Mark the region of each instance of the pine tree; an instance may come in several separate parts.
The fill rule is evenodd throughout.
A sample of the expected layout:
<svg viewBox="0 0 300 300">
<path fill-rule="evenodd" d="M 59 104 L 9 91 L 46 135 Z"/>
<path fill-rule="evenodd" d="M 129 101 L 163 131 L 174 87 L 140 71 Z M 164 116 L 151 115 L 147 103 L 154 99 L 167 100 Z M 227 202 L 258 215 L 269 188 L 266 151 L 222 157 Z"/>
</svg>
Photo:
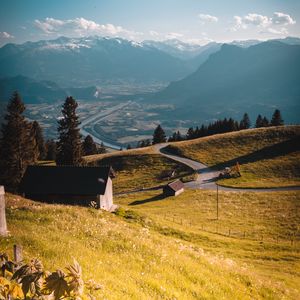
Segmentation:
<svg viewBox="0 0 300 300">
<path fill-rule="evenodd" d="M 284 125 L 284 122 L 281 116 L 281 114 L 280 110 L 276 109 L 273 114 L 271 122 L 271 126 L 279 126 Z"/>
<path fill-rule="evenodd" d="M 158 125 L 154 132 L 153 137 L 153 142 L 152 142 L 153 144 L 162 143 L 166 142 L 166 136 L 164 131 L 161 126 L 162 125 Z"/>
<path fill-rule="evenodd" d="M 32 124 L 32 135 L 34 140 L 35 148 L 35 152 L 37 159 L 39 159 L 41 160 L 45 158 L 46 154 L 45 144 L 43 134 L 42 129 L 37 121 L 34 121 Z"/>
<path fill-rule="evenodd" d="M 268 118 L 264 116 L 262 120 L 262 127 L 266 127 L 270 126 L 270 123 L 268 119 L 266 119 Z"/>
<path fill-rule="evenodd" d="M 82 147 L 83 145 L 83 151 L 84 155 L 90 155 L 97 154 L 97 148 L 96 144 L 93 139 L 92 136 L 88 135 L 85 137 Z"/>
<path fill-rule="evenodd" d="M 63 106 L 62 112 L 63 118 L 58 121 L 59 126 L 58 129 L 59 135 L 59 139 L 57 145 L 57 152 L 56 161 L 57 165 L 82 165 L 82 150 L 80 130 L 78 127 L 80 123 L 76 114 L 76 109 L 78 106 L 77 102 L 71 97 L 67 97 Z"/>
<path fill-rule="evenodd" d="M 46 148 L 46 155 L 45 159 L 48 160 L 56 160 L 56 158 L 57 146 L 55 141 L 51 139 L 47 141 L 45 146 Z"/>
<path fill-rule="evenodd" d="M 127 146 L 127 150 L 133 149 L 132 148 L 130 144 L 129 143 Z"/>
<path fill-rule="evenodd" d="M 258 128 L 263 127 L 263 119 L 261 115 L 259 114 L 256 120 L 256 122 L 255 127 Z"/>
<path fill-rule="evenodd" d="M 34 162 L 34 158 L 32 155 L 32 140 L 30 134 L 30 127 L 24 116 L 22 115 L 25 109 L 25 106 L 19 94 L 15 91 L 7 107 L 7 113 L 5 117 L 6 122 L 2 126 L 2 131 L 0 161 L 0 175 L 1 184 L 3 184 L 7 190 L 16 192 L 22 177 L 28 165 Z"/>
<path fill-rule="evenodd" d="M 106 153 L 106 149 L 103 142 L 102 141 L 99 147 L 97 147 L 97 153 L 100 154 Z"/>
<path fill-rule="evenodd" d="M 250 128 L 251 124 L 250 119 L 247 113 L 245 113 L 242 120 L 241 119 L 240 125 L 240 129 L 246 129 Z"/>
<path fill-rule="evenodd" d="M 187 132 L 186 136 L 186 140 L 187 138 L 189 140 L 194 138 L 195 134 L 193 127 L 190 127 Z"/>
</svg>

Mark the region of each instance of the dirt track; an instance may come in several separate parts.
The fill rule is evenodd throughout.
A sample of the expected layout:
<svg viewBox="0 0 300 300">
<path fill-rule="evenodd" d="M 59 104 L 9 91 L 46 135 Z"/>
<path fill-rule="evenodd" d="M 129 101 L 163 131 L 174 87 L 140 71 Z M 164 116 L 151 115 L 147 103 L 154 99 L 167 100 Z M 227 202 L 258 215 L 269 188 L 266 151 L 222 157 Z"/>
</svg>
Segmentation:
<svg viewBox="0 0 300 300">
<path fill-rule="evenodd" d="M 167 144 L 158 144 L 154 146 L 155 151 L 160 154 L 171 159 L 182 163 L 190 167 L 195 170 L 198 174 L 197 179 L 191 182 L 185 183 L 185 187 L 193 189 L 198 189 L 217 190 L 217 186 L 219 190 L 238 192 L 266 192 L 283 191 L 287 191 L 300 190 L 300 187 L 289 187 L 267 188 L 235 188 L 223 187 L 216 184 L 216 180 L 220 172 L 213 170 L 206 165 L 202 163 L 186 158 L 182 157 L 169 153 L 164 149 Z"/>
</svg>

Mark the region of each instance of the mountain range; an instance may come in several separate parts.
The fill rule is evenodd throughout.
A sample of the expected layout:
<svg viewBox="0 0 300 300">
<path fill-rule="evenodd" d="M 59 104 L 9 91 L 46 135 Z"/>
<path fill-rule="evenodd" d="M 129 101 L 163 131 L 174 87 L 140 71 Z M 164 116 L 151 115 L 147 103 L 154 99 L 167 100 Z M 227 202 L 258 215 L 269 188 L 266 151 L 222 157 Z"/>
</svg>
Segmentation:
<svg viewBox="0 0 300 300">
<path fill-rule="evenodd" d="M 16 89 L 20 91 L 25 101 L 35 103 L 56 101 L 71 95 L 77 98 L 91 100 L 100 96 L 104 86 L 114 86 L 113 95 L 122 95 L 123 91 L 121 85 L 146 87 L 154 83 L 159 87 L 168 86 L 159 92 L 145 98 L 146 102 L 163 103 L 172 104 L 175 108 L 170 114 L 175 117 L 208 120 L 225 116 L 238 116 L 245 111 L 253 114 L 257 112 L 269 114 L 274 107 L 282 108 L 289 122 L 299 122 L 300 75 L 299 70 L 300 39 L 291 37 L 263 42 L 256 40 L 236 41 L 226 44 L 212 42 L 203 46 L 186 43 L 175 39 L 160 42 L 156 41 L 145 41 L 140 43 L 119 38 L 95 37 L 71 38 L 61 37 L 55 40 L 28 42 L 20 45 L 8 44 L 0 48 L 0 100 L 8 101 L 12 91 Z"/>
<path fill-rule="evenodd" d="M 35 79 L 42 80 L 48 80 L 56 82 L 63 86 L 82 86 L 106 84 L 109 82 L 117 83 L 121 81 L 145 83 L 152 82 L 167 82 L 183 78 L 196 69 L 181 59 L 158 49 L 156 47 L 119 38 L 103 38 L 99 37 L 79 38 L 68 38 L 62 37 L 55 40 L 34 42 L 27 42 L 21 45 L 13 44 L 7 44 L 0 49 L 0 77 L 9 77 L 21 75 Z"/>
<path fill-rule="evenodd" d="M 253 112 L 268 112 L 278 106 L 284 110 L 287 118 L 291 122 L 299 122 L 300 94 L 300 45 L 292 45 L 276 41 L 268 41 L 244 48 L 233 45 L 224 44 L 219 51 L 211 55 L 194 73 L 179 81 L 173 82 L 166 88 L 147 101 L 173 104 L 181 114 L 189 115 L 191 117 L 209 117 L 209 118 L 240 114 L 244 111 Z"/>
</svg>

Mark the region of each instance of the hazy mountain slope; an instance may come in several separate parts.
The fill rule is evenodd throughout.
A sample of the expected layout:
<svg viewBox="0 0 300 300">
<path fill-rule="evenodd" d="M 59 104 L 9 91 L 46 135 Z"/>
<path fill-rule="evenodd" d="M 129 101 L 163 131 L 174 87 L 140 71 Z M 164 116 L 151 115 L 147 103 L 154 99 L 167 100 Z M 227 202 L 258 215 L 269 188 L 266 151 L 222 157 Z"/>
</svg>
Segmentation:
<svg viewBox="0 0 300 300">
<path fill-rule="evenodd" d="M 110 81 L 116 82 L 121 80 L 142 82 L 157 81 L 162 81 L 166 82 L 182 78 L 191 72 L 190 67 L 183 61 L 155 48 L 146 46 L 145 45 L 121 39 L 114 39 L 94 37 L 77 39 L 61 38 L 50 41 L 28 42 L 22 45 L 8 44 L 0 49 L 0 76 L 4 77 L 11 76 L 22 75 L 41 80 L 51 80 L 66 86 L 71 86 L 75 83 L 84 86 L 101 82 Z"/>
<path fill-rule="evenodd" d="M 229 112 L 248 110 L 256 113 L 259 105 L 262 113 L 266 107 L 271 107 L 278 106 L 285 109 L 288 114 L 290 113 L 289 120 L 293 120 L 297 119 L 295 112 L 296 107 L 299 107 L 300 93 L 300 46 L 296 45 L 289 45 L 279 42 L 266 42 L 247 48 L 241 48 L 236 46 L 224 44 L 221 50 L 210 56 L 208 60 L 201 65 L 197 71 L 184 79 L 170 84 L 169 86 L 154 97 L 156 101 L 172 103 L 192 114 L 206 113 L 207 116 L 212 116 L 214 112 L 223 115 L 228 116 Z"/>
<path fill-rule="evenodd" d="M 195 44 L 191 44 L 183 42 L 177 39 L 167 39 L 169 40 L 161 41 L 157 41 L 147 40 L 142 43 L 144 45 L 155 48 L 159 50 L 169 54 L 175 57 L 186 60 L 190 59 L 200 54 L 201 53 L 203 48 L 207 46 L 208 45 L 202 46 Z"/>
<path fill-rule="evenodd" d="M 55 83 L 50 81 L 37 81 L 33 79 L 27 77 L 21 76 L 15 76 L 17 77 L 12 77 L 0 79 L 0 102 L 7 102 L 11 96 L 14 91 L 18 91 L 21 95 L 25 103 L 37 103 L 52 102 L 63 99 L 68 96 L 71 95 L 77 99 L 85 99 L 89 100 L 93 99 L 96 92 L 96 87 L 76 88 L 72 88 L 64 89 L 59 86 Z"/>
</svg>

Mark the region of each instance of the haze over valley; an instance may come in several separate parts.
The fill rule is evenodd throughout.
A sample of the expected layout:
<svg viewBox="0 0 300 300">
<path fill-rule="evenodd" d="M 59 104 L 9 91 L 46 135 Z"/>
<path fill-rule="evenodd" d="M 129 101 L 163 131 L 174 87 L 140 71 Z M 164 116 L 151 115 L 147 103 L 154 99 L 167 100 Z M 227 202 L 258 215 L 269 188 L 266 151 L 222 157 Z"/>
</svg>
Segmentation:
<svg viewBox="0 0 300 300">
<path fill-rule="evenodd" d="M 92 115 L 103 114 L 103 110 L 120 103 L 130 103 L 102 118 L 96 118 L 92 128 L 88 126 L 87 131 L 96 138 L 115 143 L 117 147 L 123 147 L 129 144 L 136 145 L 139 140 L 151 138 L 153 130 L 157 124 L 161 123 L 169 134 L 178 130 L 186 132 L 189 127 L 208 123 L 221 118 L 229 117 L 240 119 L 244 112 L 248 112 L 253 122 L 259 113 L 270 116 L 275 108 L 280 108 L 287 123 L 299 123 L 300 67 L 300 38 L 273 39 L 263 42 L 256 40 L 234 41 L 227 44 L 211 42 L 202 46 L 173 39 L 158 42 L 149 40 L 136 42 L 120 38 L 106 38 L 94 36 L 79 38 L 60 37 L 56 39 L 5 45 L 0 50 L 0 100 L 3 107 L 14 90 L 19 90 L 28 106 L 27 115 L 31 119 L 34 115 L 43 125 L 46 135 L 50 138 L 55 138 L 57 114 L 63 100 L 66 96 L 71 95 L 80 101 L 79 110 L 83 121 Z"/>
</svg>

